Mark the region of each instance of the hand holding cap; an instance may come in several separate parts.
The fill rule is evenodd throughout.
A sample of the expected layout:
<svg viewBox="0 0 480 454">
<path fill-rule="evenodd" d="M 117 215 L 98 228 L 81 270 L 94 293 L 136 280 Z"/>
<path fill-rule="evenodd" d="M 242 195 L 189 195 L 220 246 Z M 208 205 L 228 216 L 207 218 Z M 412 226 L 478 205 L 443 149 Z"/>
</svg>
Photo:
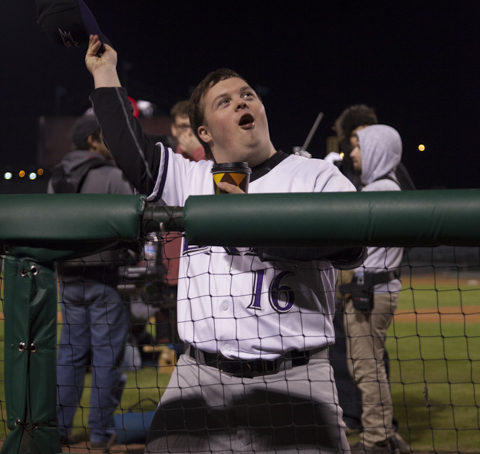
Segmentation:
<svg viewBox="0 0 480 454">
<path fill-rule="evenodd" d="M 98 35 L 102 42 L 111 45 L 108 39 L 102 33 L 93 15 L 83 0 L 36 0 L 37 18 L 37 22 L 48 36 L 59 45 L 67 47 L 78 47 L 83 44 L 89 44 L 89 35 Z M 103 53 L 105 49 L 102 43 L 99 53 Z"/>
</svg>

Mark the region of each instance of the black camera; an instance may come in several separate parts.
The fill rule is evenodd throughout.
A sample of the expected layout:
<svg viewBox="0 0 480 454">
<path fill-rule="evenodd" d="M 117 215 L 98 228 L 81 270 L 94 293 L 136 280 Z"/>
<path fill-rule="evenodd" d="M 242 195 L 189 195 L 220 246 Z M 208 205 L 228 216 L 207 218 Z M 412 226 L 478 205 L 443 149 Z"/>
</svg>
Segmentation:
<svg viewBox="0 0 480 454">
<path fill-rule="evenodd" d="M 164 277 L 166 271 L 161 259 L 161 249 L 160 242 L 155 234 L 150 233 L 144 247 L 143 255 L 137 265 L 118 266 L 119 281 L 117 288 L 120 294 L 128 296 L 140 296 L 145 303 L 159 306 L 165 299 L 163 290 L 164 284 Z"/>
</svg>

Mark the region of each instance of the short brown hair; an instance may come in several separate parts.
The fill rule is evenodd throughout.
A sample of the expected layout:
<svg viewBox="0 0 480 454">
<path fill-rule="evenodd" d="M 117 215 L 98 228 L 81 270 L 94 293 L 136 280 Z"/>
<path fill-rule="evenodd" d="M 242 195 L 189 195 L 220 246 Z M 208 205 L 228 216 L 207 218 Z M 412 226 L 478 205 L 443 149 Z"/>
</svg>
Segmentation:
<svg viewBox="0 0 480 454">
<path fill-rule="evenodd" d="M 207 159 L 212 159 L 213 155 L 208 144 L 202 141 L 198 134 L 198 129 L 204 122 L 204 108 L 201 103 L 202 99 L 210 88 L 214 86 L 219 82 L 231 78 L 239 78 L 247 82 L 244 78 L 234 71 L 227 68 L 221 68 L 209 73 L 197 86 L 190 97 L 189 110 L 189 117 L 191 126 L 196 136 L 204 148 Z"/>
<path fill-rule="evenodd" d="M 178 116 L 182 117 L 184 116 L 188 116 L 189 114 L 189 101 L 187 100 L 183 100 L 178 102 L 172 107 L 170 111 L 170 116 L 173 124 L 174 122 L 175 124 L 175 118 Z"/>
<path fill-rule="evenodd" d="M 341 150 L 345 152 L 348 156 L 351 151 L 350 138 L 354 130 L 360 126 L 369 126 L 379 123 L 374 109 L 364 104 L 357 104 L 349 107 L 344 110 L 334 123 L 333 129 L 337 135 Z"/>
</svg>

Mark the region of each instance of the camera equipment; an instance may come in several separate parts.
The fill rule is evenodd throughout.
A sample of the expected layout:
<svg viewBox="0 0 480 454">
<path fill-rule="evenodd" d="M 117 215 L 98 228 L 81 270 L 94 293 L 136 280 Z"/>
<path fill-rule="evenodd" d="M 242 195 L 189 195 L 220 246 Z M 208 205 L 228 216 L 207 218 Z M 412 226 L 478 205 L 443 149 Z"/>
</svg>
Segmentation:
<svg viewBox="0 0 480 454">
<path fill-rule="evenodd" d="M 165 296 L 163 290 L 164 285 L 163 280 L 166 270 L 162 262 L 161 243 L 155 233 L 149 233 L 146 241 L 141 259 L 136 265 L 122 266 L 118 267 L 119 279 L 119 283 L 116 287 L 120 294 L 128 296 L 140 296 L 146 304 L 157 306 L 161 305 L 165 301 Z"/>
</svg>

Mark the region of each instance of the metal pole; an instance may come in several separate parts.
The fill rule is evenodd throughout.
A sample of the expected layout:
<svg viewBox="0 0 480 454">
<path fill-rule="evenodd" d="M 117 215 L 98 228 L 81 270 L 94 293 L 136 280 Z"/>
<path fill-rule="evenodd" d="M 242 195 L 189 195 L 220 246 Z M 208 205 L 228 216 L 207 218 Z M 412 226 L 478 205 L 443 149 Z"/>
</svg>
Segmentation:
<svg viewBox="0 0 480 454">
<path fill-rule="evenodd" d="M 142 222 L 142 228 L 145 233 L 165 231 L 178 231 L 183 232 L 184 230 L 183 207 L 147 206 L 144 211 Z"/>
<path fill-rule="evenodd" d="M 317 117 L 301 149 L 302 151 L 306 151 L 313 137 L 319 124 L 323 117 L 324 113 L 320 112 Z"/>
</svg>

